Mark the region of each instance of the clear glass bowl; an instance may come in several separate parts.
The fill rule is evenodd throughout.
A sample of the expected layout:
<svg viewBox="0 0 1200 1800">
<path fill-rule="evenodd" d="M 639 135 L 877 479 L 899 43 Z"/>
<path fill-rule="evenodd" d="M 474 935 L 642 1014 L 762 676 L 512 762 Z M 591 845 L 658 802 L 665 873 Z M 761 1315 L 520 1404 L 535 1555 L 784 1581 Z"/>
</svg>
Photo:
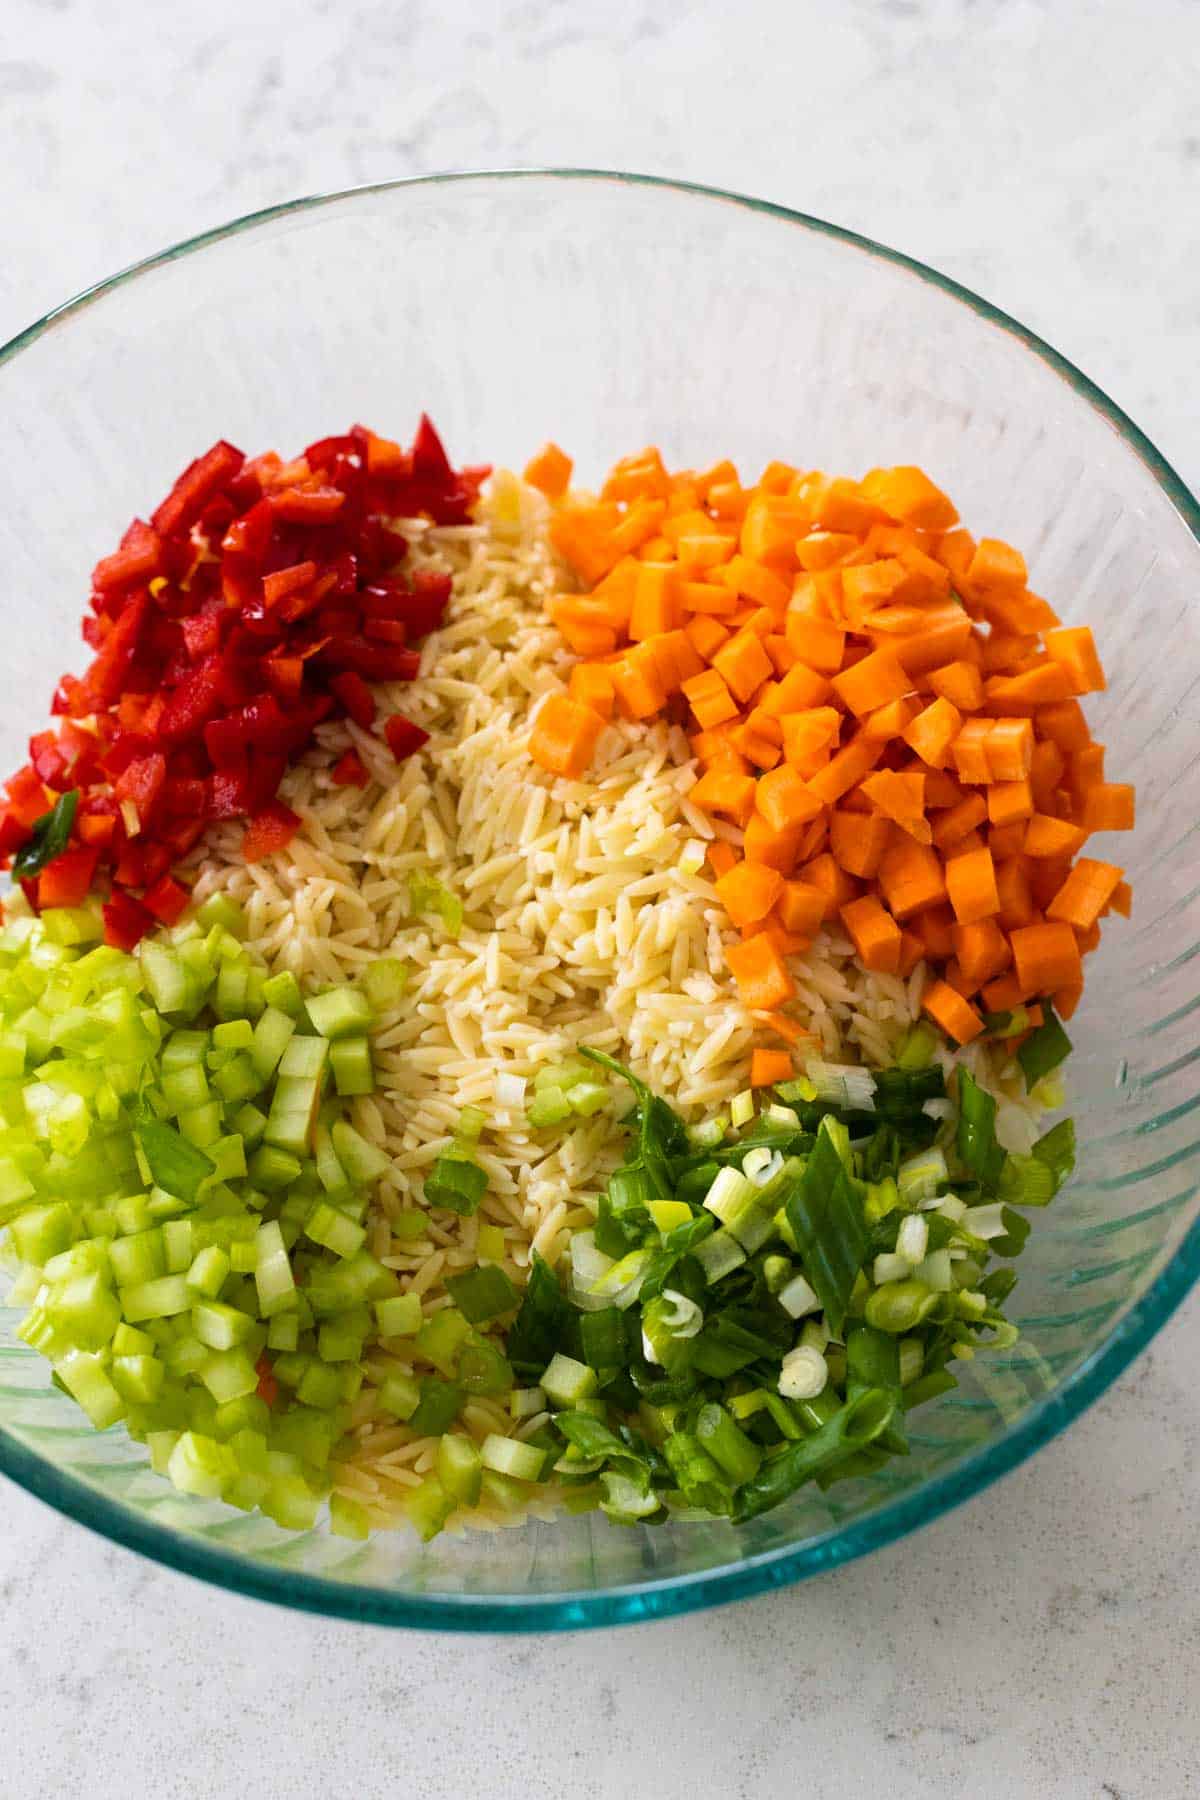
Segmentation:
<svg viewBox="0 0 1200 1800">
<path fill-rule="evenodd" d="M 81 664 L 76 630 L 90 568 L 132 516 L 155 503 L 179 467 L 216 437 L 287 452 L 359 418 L 402 437 L 427 408 L 458 458 L 520 464 L 547 435 L 569 448 L 586 476 L 648 441 L 682 465 L 733 455 L 749 471 L 776 455 L 839 472 L 915 460 L 946 485 L 972 526 L 1023 546 L 1035 584 L 1067 617 L 1096 625 L 1112 684 L 1094 711 L 1114 771 L 1138 784 L 1140 827 L 1126 850 L 1137 895 L 1135 918 L 1108 931 L 1075 1022 L 1071 1084 L 1082 1149 L 1078 1177 L 1034 1228 L 1014 1302 L 1024 1341 L 1011 1355 L 977 1361 L 960 1390 L 919 1413 L 912 1455 L 869 1480 L 797 1500 L 741 1529 L 718 1523 L 626 1532 L 588 1518 L 439 1541 L 423 1551 L 397 1533 L 358 1547 L 320 1532 L 289 1538 L 266 1520 L 174 1495 L 120 1431 L 92 1434 L 0 1312 L 0 1470 L 85 1525 L 189 1573 L 284 1604 L 386 1624 L 484 1630 L 569 1628 L 678 1613 L 799 1579 L 883 1544 L 974 1493 L 1054 1436 L 1113 1380 L 1179 1302 L 1200 1271 L 1196 1186 L 1200 908 L 1194 823 L 1200 815 L 1200 508 L 1150 444 L 1112 402 L 1030 332 L 935 272 L 864 239 L 771 205 L 619 174 L 521 172 L 397 183 L 283 206 L 200 237 L 111 280 L 32 327 L 0 354 L 8 454 L 0 533 L 8 653 L 0 664 L 1 766 L 15 767 L 63 668 Z"/>
</svg>

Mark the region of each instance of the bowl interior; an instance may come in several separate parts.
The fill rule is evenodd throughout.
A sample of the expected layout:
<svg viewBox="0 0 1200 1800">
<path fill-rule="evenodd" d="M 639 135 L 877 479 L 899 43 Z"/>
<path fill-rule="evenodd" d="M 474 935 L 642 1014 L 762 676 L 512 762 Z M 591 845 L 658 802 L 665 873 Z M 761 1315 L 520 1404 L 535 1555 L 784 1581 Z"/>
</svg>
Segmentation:
<svg viewBox="0 0 1200 1800">
<path fill-rule="evenodd" d="M 0 1467 L 96 1527 L 200 1574 L 296 1604 L 397 1622 L 488 1627 L 590 1623 L 685 1607 L 820 1568 L 882 1541 L 975 1489 L 1057 1430 L 1114 1375 L 1190 1284 L 1200 1259 L 1194 1179 L 1199 929 L 1193 834 L 1199 813 L 1200 615 L 1193 598 L 1200 567 L 1196 506 L 1116 409 L 1009 321 L 916 267 L 825 226 L 722 196 L 621 177 L 525 175 L 396 184 L 264 215 L 125 277 L 25 337 L 0 372 L 9 425 L 0 542 L 5 577 L 0 607 L 11 648 L 0 666 L 2 765 L 16 767 L 62 669 L 83 662 L 76 633 L 89 569 L 132 515 L 153 506 L 180 465 L 218 436 L 287 453 L 358 418 L 399 437 L 428 409 L 456 458 L 520 464 L 547 435 L 569 448 L 585 476 L 649 441 L 681 465 L 733 455 L 748 472 L 775 456 L 852 474 L 882 462 L 919 462 L 951 491 L 969 527 L 1023 546 L 1035 585 L 1066 619 L 1095 626 L 1111 683 L 1092 711 L 1114 777 L 1138 783 L 1139 831 L 1119 847 L 1137 891 L 1135 918 L 1108 931 L 1075 1022 L 1069 1093 L 1082 1147 L 1077 1178 L 1035 1226 L 1011 1308 L 1024 1337 L 1012 1353 L 978 1360 L 958 1391 L 920 1413 L 910 1458 L 825 1497 L 814 1491 L 740 1530 L 716 1523 L 624 1532 L 586 1519 L 416 1545 L 392 1533 L 359 1548 L 318 1532 L 290 1539 L 265 1520 L 182 1498 L 145 1472 L 143 1453 L 116 1431 L 97 1438 L 46 1381 L 46 1365 L 11 1337 L 16 1314 L 0 1312 Z"/>
</svg>

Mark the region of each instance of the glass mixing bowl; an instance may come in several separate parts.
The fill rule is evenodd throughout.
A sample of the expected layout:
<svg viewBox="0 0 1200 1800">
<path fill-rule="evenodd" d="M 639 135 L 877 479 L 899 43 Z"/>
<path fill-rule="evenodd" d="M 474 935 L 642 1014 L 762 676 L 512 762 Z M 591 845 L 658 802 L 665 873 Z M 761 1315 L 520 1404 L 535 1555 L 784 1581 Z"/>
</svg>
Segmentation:
<svg viewBox="0 0 1200 1800">
<path fill-rule="evenodd" d="M 747 1526 L 681 1524 L 629 1532 L 588 1517 L 417 1546 L 409 1534 L 383 1534 L 361 1547 L 318 1531 L 290 1538 L 266 1520 L 174 1494 L 118 1429 L 94 1435 L 0 1312 L 0 1470 L 83 1524 L 191 1574 L 284 1604 L 386 1624 L 481 1630 L 570 1628 L 677 1613 L 796 1580 L 883 1544 L 979 1490 L 1059 1432 L 1114 1379 L 1180 1301 L 1200 1271 L 1196 1186 L 1200 910 L 1194 821 L 1200 816 L 1200 507 L 1149 443 L 1111 401 L 1031 333 L 934 271 L 864 239 L 778 207 L 657 180 L 578 172 L 467 175 L 390 184 L 279 207 L 199 237 L 114 278 L 39 322 L 0 353 L 7 475 L 0 517 L 6 655 L 0 667 L 0 767 L 16 767 L 64 666 L 81 666 L 77 629 L 89 569 L 133 515 L 155 504 L 178 469 L 216 437 L 287 453 L 358 418 L 402 438 L 427 408 L 457 459 L 520 464 L 549 435 L 570 449 L 585 477 L 649 441 L 686 466 L 732 455 L 750 472 L 775 455 L 845 473 L 894 462 L 919 462 L 950 490 L 970 526 L 1023 546 L 1035 584 L 1067 618 L 1096 626 L 1111 684 L 1092 712 L 1117 777 L 1138 783 L 1140 828 L 1120 846 L 1137 892 L 1134 920 L 1107 931 L 1075 1023 L 1070 1096 L 1082 1147 L 1077 1177 L 1033 1230 L 1013 1304 L 1023 1340 L 1010 1354 L 979 1359 L 959 1390 L 917 1414 L 912 1456 L 825 1497 L 814 1489 Z"/>
</svg>

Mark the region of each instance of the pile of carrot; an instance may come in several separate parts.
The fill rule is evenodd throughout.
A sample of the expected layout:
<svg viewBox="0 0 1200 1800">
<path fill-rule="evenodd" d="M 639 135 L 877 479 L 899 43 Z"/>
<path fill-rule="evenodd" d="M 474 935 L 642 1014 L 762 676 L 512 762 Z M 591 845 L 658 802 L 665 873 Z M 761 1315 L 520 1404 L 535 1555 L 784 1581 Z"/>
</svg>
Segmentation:
<svg viewBox="0 0 1200 1800">
<path fill-rule="evenodd" d="M 529 751 L 544 769 L 577 779 L 586 774 L 607 719 L 668 717 L 686 725 L 701 774 L 688 798 L 717 823 L 709 854 L 719 896 L 742 939 L 727 954 L 742 999 L 792 1042 L 798 1032 L 782 1009 L 797 991 L 787 958 L 806 950 L 824 922 L 839 917 L 866 969 L 906 976 L 924 959 L 929 971 L 922 1009 L 958 1044 L 972 1040 L 992 1015 L 1047 999 L 1069 1017 L 1082 991 L 1082 957 L 1095 948 L 1106 913 L 1130 914 L 1131 893 L 1120 866 L 1079 854 L 1092 833 L 1133 827 L 1134 789 L 1105 779 L 1103 746 L 1093 742 L 1079 698 L 1106 685 L 1089 627 L 1063 627 L 1049 603 L 1030 591 L 1022 553 L 999 539 L 971 537 L 947 496 L 917 467 L 875 469 L 858 482 L 772 462 L 753 487 L 742 486 L 733 463 L 671 474 L 654 448 L 616 463 L 597 500 L 570 494 L 571 460 L 549 444 L 524 472 L 554 503 L 551 540 L 585 591 L 554 596 L 548 610 L 578 660 L 565 693 L 546 699 L 535 718 Z"/>
</svg>

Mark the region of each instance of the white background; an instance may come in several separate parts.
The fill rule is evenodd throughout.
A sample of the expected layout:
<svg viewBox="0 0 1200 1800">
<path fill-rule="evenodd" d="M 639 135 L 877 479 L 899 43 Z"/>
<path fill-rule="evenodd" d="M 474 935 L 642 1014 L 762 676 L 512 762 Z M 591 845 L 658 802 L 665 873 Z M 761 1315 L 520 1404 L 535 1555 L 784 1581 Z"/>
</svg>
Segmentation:
<svg viewBox="0 0 1200 1800">
<path fill-rule="evenodd" d="M 941 267 L 1041 332 L 1127 408 L 1193 487 L 1200 481 L 1196 372 L 1200 327 L 1200 8 L 1190 0 L 798 0 L 671 4 L 671 0 L 203 0 L 0 0 L 0 340 L 87 283 L 200 228 L 302 192 L 447 167 L 558 163 L 642 169 L 756 193 L 853 227 Z M 209 1590 L 100 1542 L 3 1483 L 0 1546 L 5 1795 L 308 1797 L 595 1796 L 933 1800 L 1179 1800 L 1198 1791 L 1200 1310 L 1193 1302 L 1098 1406 L 1031 1464 L 919 1536 L 821 1581 L 696 1619 L 550 1641 L 413 1637 L 283 1613 Z"/>
</svg>

